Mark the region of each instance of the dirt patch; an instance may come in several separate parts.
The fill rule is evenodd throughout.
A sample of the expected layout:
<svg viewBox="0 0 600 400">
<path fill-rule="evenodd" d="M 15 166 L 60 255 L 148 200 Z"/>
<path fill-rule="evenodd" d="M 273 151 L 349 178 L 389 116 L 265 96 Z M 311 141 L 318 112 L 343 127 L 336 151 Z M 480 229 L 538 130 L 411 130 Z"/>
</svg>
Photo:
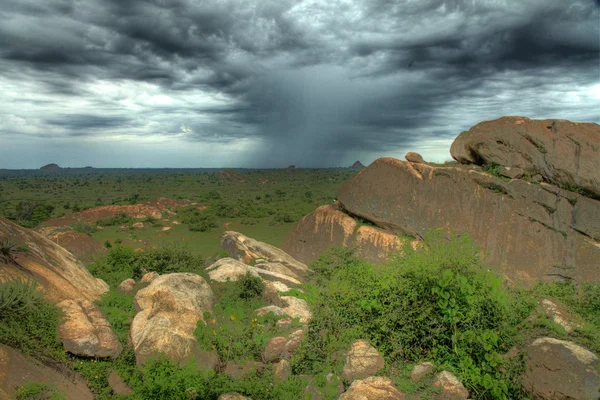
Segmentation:
<svg viewBox="0 0 600 400">
<path fill-rule="evenodd" d="M 42 223 L 43 227 L 52 226 L 68 226 L 78 222 L 83 223 L 92 224 L 101 219 L 111 217 L 123 213 L 135 218 L 145 218 L 149 216 L 155 218 L 159 219 L 163 217 L 163 213 L 168 214 L 169 209 L 187 206 L 193 204 L 188 200 L 177 200 L 165 198 L 160 198 L 133 205 L 107 206 L 96 207 L 62 217 L 48 220 Z"/>
</svg>

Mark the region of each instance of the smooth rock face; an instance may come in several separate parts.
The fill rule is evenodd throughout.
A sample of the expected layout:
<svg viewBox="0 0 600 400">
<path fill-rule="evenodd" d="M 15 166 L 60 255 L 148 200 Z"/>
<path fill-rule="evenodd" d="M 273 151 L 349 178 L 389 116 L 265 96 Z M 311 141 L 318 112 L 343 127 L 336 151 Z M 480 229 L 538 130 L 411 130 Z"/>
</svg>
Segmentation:
<svg viewBox="0 0 600 400">
<path fill-rule="evenodd" d="M 199 346 L 194 335 L 197 322 L 203 319 L 203 312 L 212 312 L 215 301 L 215 297 L 210 287 L 201 276 L 190 273 L 174 273 L 161 276 L 152 281 L 149 286 L 137 292 L 134 301 L 138 311 L 131 325 L 131 337 L 138 365 L 142 363 L 149 357 L 158 353 L 163 353 L 171 360 L 177 362 L 186 362 L 193 356 L 200 367 L 207 368 L 212 368 L 218 361 L 214 353 L 202 351 Z"/>
<path fill-rule="evenodd" d="M 27 248 L 29 252 L 16 254 L 16 260 L 18 266 L 13 263 L 9 264 L 0 263 L 0 280 L 8 278 L 35 279 L 47 300 L 55 304 L 67 299 L 77 300 L 86 299 L 91 301 L 99 300 L 101 295 L 109 290 L 108 284 L 99 279 L 94 278 L 84 266 L 77 260 L 73 254 L 38 233 L 15 224 L 0 216 L 0 240 L 7 239 Z"/>
<path fill-rule="evenodd" d="M 450 152 L 453 158 L 462 163 L 470 163 L 480 165 L 493 162 L 505 167 L 516 167 L 533 174 L 540 173 L 546 181 L 562 186 L 569 185 L 577 186 L 600 196 L 600 171 L 597 166 L 600 161 L 600 125 L 592 123 L 576 123 L 564 120 L 533 120 L 523 117 L 504 117 L 496 120 L 482 122 L 472 127 L 469 131 L 461 133 L 452 144 Z"/>
<path fill-rule="evenodd" d="M 507 182 L 486 173 L 462 168 L 432 167 L 425 164 L 414 164 L 390 158 L 378 159 L 343 185 L 339 190 L 338 199 L 346 210 L 391 231 L 423 238 L 431 229 L 443 228 L 448 232 L 467 233 L 480 246 L 485 263 L 514 281 L 532 283 L 541 278 L 555 277 L 560 279 L 599 282 L 600 244 L 589 236 L 600 227 L 600 219 L 582 219 L 582 215 L 593 215 L 600 210 L 600 201 L 589 199 L 544 183 L 538 185 L 519 180 Z"/>
<path fill-rule="evenodd" d="M 70 252 L 80 261 L 86 265 L 92 262 L 99 257 L 106 255 L 108 251 L 103 245 L 84 233 L 79 232 L 67 227 L 44 227 L 39 229 L 40 233 L 49 239 Z"/>
<path fill-rule="evenodd" d="M 508 167 L 500 166 L 498 169 L 499 174 L 505 177 L 512 179 L 518 179 L 522 177 L 523 177 L 524 173 L 526 172 L 521 169 L 516 167 Z"/>
<path fill-rule="evenodd" d="M 100 309 L 94 304 L 87 300 L 73 301 L 75 300 L 64 300 L 56 305 L 65 313 L 65 318 L 62 324 L 58 328 L 58 332 L 64 347 L 68 351 L 73 354 L 89 357 L 98 357 L 102 358 L 109 357 L 115 358 L 119 356 L 122 351 L 122 346 L 118 339 L 112 330 L 110 324 L 106 319 Z"/>
<path fill-rule="evenodd" d="M 408 152 L 405 156 L 406 161 L 414 163 L 423 163 L 425 162 L 423 158 L 419 153 L 413 152 Z"/>
<path fill-rule="evenodd" d="M 342 378 L 348 382 L 350 382 L 356 379 L 361 379 L 377 373 L 385 368 L 385 362 L 383 358 L 376 349 L 367 342 L 368 341 L 360 340 L 352 343 L 350 352 L 348 352 L 342 375 Z"/>
<path fill-rule="evenodd" d="M 271 262 L 279 263 L 291 270 L 298 276 L 305 276 L 308 272 L 308 267 L 304 264 L 295 259 L 284 251 L 268 244 L 255 240 L 237 232 L 231 231 L 225 231 L 221 239 L 221 247 L 230 254 L 230 256 L 248 264 L 257 259 L 264 259 Z"/>
<path fill-rule="evenodd" d="M 305 300 L 301 299 L 291 296 L 282 296 L 281 299 L 287 305 L 283 309 L 284 312 L 293 318 L 299 318 L 300 323 L 308 323 L 312 318 L 312 313 L 308 304 Z"/>
<path fill-rule="evenodd" d="M 356 247 L 357 255 L 372 263 L 379 263 L 386 262 L 390 255 L 401 250 L 404 242 L 394 233 L 373 226 L 363 225 L 359 227 L 354 219 L 340 209 L 338 205 L 334 204 L 320 207 L 303 218 L 288 237 L 282 248 L 292 256 L 306 263 L 310 263 L 317 259 L 321 253 L 332 247 Z"/>
<path fill-rule="evenodd" d="M 545 400 L 567 399 L 576 400 L 597 400 L 600 392 L 600 376 L 598 372 L 599 362 L 598 356 L 580 346 L 570 342 L 546 337 L 537 339 L 526 348 L 527 363 L 523 381 L 524 388 L 533 398 Z"/>
<path fill-rule="evenodd" d="M 87 382 L 80 376 L 72 372 L 66 373 L 62 373 L 39 362 L 29 357 L 26 357 L 16 350 L 10 347 L 0 344 L 0 399 L 5 400 L 14 399 L 16 388 L 24 384 L 33 382 L 49 384 L 57 388 L 60 392 L 64 393 L 67 400 L 94 400 L 94 395 L 88 387 Z"/>
<path fill-rule="evenodd" d="M 206 268 L 206 269 L 211 280 L 219 282 L 236 281 L 250 272 L 254 276 L 259 276 L 257 272 L 252 271 L 249 266 L 239 261 L 232 258 L 227 257 L 218 260 L 213 264 Z"/>
<path fill-rule="evenodd" d="M 447 371 L 444 371 L 437 375 L 433 384 L 434 388 L 438 388 L 442 390 L 443 393 L 446 398 L 453 399 L 469 399 L 469 393 L 468 391 L 455 375 Z"/>
<path fill-rule="evenodd" d="M 351 385 L 348 390 L 339 397 L 339 400 L 403 400 L 407 397 L 397 389 L 389 378 L 376 376 L 377 377 L 371 377 L 361 380 L 355 380 Z"/>
</svg>

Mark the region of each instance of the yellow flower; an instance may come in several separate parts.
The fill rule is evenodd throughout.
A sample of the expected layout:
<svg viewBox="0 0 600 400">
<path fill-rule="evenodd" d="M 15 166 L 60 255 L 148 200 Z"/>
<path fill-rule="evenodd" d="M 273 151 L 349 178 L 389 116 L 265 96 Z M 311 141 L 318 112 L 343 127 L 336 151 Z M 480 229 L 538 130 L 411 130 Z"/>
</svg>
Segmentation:
<svg viewBox="0 0 600 400">
<path fill-rule="evenodd" d="M 230 318 L 230 320 L 234 321 L 235 320 L 235 316 L 233 315 L 231 315 Z"/>
<path fill-rule="evenodd" d="M 98 376 L 96 374 L 95 379 L 98 379 Z"/>
<path fill-rule="evenodd" d="M 217 333 L 216 335 L 216 330 L 213 330 L 213 333 L 216 337 Z"/>
</svg>

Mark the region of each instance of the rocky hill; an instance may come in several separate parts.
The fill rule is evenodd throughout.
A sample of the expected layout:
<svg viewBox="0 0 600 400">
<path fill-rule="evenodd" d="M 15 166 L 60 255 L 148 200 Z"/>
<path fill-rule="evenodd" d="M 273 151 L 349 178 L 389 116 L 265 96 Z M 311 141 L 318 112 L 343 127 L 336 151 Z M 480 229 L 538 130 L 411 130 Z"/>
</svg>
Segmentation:
<svg viewBox="0 0 600 400">
<path fill-rule="evenodd" d="M 472 167 L 465 168 L 428 165 L 411 152 L 407 158 L 413 162 L 387 158 L 377 160 L 343 185 L 338 192 L 338 204 L 321 208 L 302 219 L 283 247 L 290 254 L 305 262 L 313 261 L 321 251 L 331 246 L 355 246 L 366 241 L 370 246 L 359 245 L 359 252 L 371 260 L 384 260 L 382 253 L 399 248 L 397 235 L 422 239 L 430 230 L 442 228 L 447 232 L 467 233 L 479 244 L 484 261 L 511 281 L 532 284 L 540 278 L 592 282 L 600 282 L 600 202 L 595 198 L 600 180 L 600 170 L 596 167 L 600 159 L 600 125 L 557 120 L 535 121 L 520 117 L 507 117 L 482 123 L 456 137 L 451 151 L 454 158 Z M 353 221 L 357 218 L 372 225 L 373 234 L 366 239 L 363 233 L 366 228 Z"/>
</svg>

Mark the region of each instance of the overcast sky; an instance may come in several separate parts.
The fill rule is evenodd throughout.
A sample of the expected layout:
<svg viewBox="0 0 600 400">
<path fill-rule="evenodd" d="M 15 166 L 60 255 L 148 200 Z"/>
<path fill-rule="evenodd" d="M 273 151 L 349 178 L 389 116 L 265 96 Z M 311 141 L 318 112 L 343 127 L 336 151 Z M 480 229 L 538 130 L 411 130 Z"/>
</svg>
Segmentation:
<svg viewBox="0 0 600 400">
<path fill-rule="evenodd" d="M 403 157 L 407 151 L 418 151 L 428 160 L 450 160 L 449 147 L 455 136 L 479 122 L 507 115 L 600 122 L 600 8 L 596 0 L 49 0 L 0 0 L 0 168 L 37 168 L 52 161 L 62 166 L 131 167 L 237 167 L 348 166 L 358 159 L 366 164 L 381 156 Z"/>
</svg>

